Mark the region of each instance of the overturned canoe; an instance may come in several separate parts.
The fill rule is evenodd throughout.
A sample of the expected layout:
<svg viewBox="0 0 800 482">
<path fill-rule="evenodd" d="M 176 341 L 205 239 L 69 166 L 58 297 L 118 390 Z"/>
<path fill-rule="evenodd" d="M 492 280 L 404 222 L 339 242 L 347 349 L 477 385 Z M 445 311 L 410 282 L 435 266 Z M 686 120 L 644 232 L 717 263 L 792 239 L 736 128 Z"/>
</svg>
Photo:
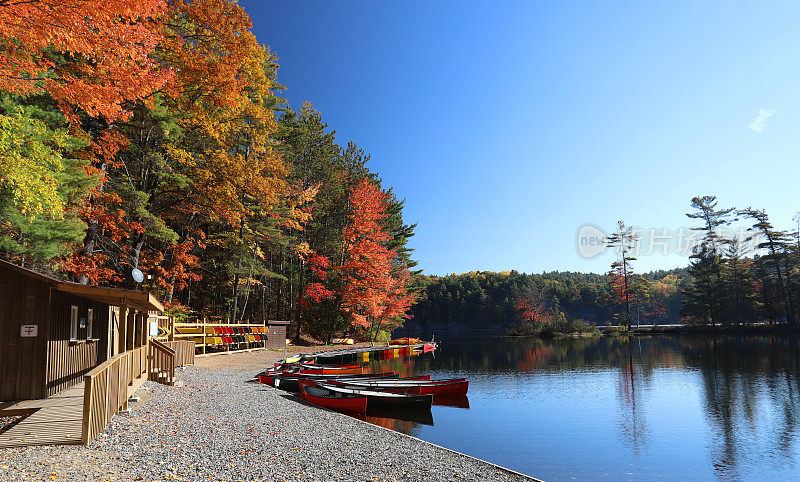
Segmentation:
<svg viewBox="0 0 800 482">
<path fill-rule="evenodd" d="M 311 403 L 324 407 L 336 410 L 358 413 L 365 413 L 368 401 L 365 395 L 343 393 L 339 391 L 330 390 L 313 384 L 301 386 L 301 398 Z"/>
<path fill-rule="evenodd" d="M 368 407 L 379 408 L 377 407 L 396 408 L 419 409 L 431 408 L 433 395 L 422 395 L 391 393 L 368 389 L 345 388 L 337 385 L 325 382 L 317 382 L 306 380 L 301 380 L 300 385 L 315 384 L 320 387 L 343 394 L 362 395 L 367 396 Z"/>
<path fill-rule="evenodd" d="M 447 395 L 451 396 L 466 395 L 468 391 L 469 383 L 466 379 L 438 380 L 416 380 L 408 379 L 388 380 L 352 379 L 350 380 L 332 380 L 329 382 L 342 386 L 346 385 L 349 388 L 361 388 L 380 391 L 421 395 Z"/>
<path fill-rule="evenodd" d="M 285 391 L 296 392 L 300 392 L 300 380 L 322 381 L 343 380 L 359 380 L 368 378 L 371 379 L 391 379 L 399 377 L 393 372 L 385 372 L 387 373 L 363 375 L 314 375 L 292 374 L 285 374 L 273 376 L 271 381 L 264 381 L 268 384 Z"/>
</svg>

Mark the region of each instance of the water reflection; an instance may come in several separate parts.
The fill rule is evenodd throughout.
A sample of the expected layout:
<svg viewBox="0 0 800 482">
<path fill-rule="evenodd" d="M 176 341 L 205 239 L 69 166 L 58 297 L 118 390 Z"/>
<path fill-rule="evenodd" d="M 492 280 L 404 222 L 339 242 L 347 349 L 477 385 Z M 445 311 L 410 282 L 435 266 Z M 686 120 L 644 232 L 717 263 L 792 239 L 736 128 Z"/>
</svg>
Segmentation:
<svg viewBox="0 0 800 482">
<path fill-rule="evenodd" d="M 593 437 L 608 445 L 607 467 L 616 463 L 625 470 L 639 470 L 632 477 L 685 473 L 703 479 L 703 474 L 723 478 L 796 476 L 798 421 L 800 414 L 800 346 L 795 336 L 700 337 L 684 336 L 577 338 L 546 340 L 474 336 L 444 339 L 436 355 L 383 361 L 379 368 L 395 370 L 404 376 L 431 373 L 438 377 L 463 376 L 471 378 L 470 396 L 477 392 L 479 413 L 468 413 L 466 418 L 486 431 L 497 430 L 500 416 L 508 431 L 534 417 L 540 426 L 550 413 L 569 412 L 570 417 L 584 421 L 585 433 L 549 433 L 547 440 L 534 429 L 511 436 L 531 438 L 530 444 L 518 443 L 519 457 L 529 457 L 517 466 L 543 478 L 549 469 L 563 475 L 573 469 L 540 448 L 544 439 L 553 447 L 585 448 L 574 437 Z M 446 436 L 461 444 L 472 444 L 476 455 L 481 456 L 481 439 L 464 441 L 444 430 L 439 422 L 454 407 L 469 408 L 469 400 L 441 401 L 445 408 L 434 407 L 433 415 L 438 424 L 424 429 L 419 423 L 382 418 L 372 422 L 449 446 Z M 606 429 L 598 417 L 608 417 L 610 434 L 598 433 Z M 579 397 L 590 400 L 582 405 L 570 401 Z M 614 413 L 602 412 L 604 399 Z M 612 441 L 614 437 L 619 444 L 616 454 Z M 560 391 L 546 392 L 556 384 Z M 459 434 L 458 426 L 451 433 Z"/>
<path fill-rule="evenodd" d="M 620 437 L 633 451 L 637 456 L 646 446 L 648 432 L 644 413 L 641 409 L 642 403 L 640 399 L 642 387 L 637 391 L 637 383 L 641 384 L 640 376 L 641 368 L 633 363 L 633 358 L 629 342 L 629 354 L 628 361 L 621 366 L 618 371 L 617 396 L 620 407 L 617 424 Z"/>
</svg>

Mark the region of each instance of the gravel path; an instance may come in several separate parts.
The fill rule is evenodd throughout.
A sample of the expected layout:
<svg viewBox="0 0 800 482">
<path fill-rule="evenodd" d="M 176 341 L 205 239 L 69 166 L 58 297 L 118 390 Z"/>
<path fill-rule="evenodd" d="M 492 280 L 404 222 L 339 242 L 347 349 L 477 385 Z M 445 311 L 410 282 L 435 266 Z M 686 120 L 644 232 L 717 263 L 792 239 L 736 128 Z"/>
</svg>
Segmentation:
<svg viewBox="0 0 800 482">
<path fill-rule="evenodd" d="M 0 433 L 1 433 L 9 428 L 14 424 L 19 421 L 24 417 L 20 416 L 10 416 L 8 417 L 0 417 Z"/>
<path fill-rule="evenodd" d="M 131 414 L 117 416 L 91 446 L 34 447 L 0 450 L 0 480 L 46 479 L 93 480 L 127 479 L 132 480 L 411 480 L 527 480 L 522 476 L 504 471 L 494 466 L 340 414 L 308 405 L 285 393 L 247 380 L 260 370 L 242 357 L 248 368 L 209 368 L 189 367 L 178 373 L 183 386 L 167 387 L 148 382 L 140 393 L 142 399 L 131 406 Z"/>
</svg>

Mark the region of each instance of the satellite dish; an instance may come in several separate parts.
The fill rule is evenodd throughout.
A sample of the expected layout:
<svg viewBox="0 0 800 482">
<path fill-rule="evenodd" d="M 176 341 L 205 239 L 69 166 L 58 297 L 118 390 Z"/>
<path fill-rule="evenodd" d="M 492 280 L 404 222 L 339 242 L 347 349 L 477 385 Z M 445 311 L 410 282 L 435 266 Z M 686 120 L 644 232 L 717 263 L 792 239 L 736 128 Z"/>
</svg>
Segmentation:
<svg viewBox="0 0 800 482">
<path fill-rule="evenodd" d="M 143 274 L 138 268 L 134 268 L 131 272 L 132 277 L 137 283 L 141 283 L 142 282 L 144 278 Z"/>
</svg>

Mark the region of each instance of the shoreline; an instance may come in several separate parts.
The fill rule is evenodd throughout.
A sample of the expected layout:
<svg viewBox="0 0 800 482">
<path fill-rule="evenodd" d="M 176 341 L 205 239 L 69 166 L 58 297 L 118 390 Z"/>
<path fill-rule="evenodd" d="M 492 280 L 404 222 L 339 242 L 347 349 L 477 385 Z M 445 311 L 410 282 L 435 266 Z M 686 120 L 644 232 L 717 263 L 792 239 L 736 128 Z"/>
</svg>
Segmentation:
<svg viewBox="0 0 800 482">
<path fill-rule="evenodd" d="M 335 412 L 310 405 L 286 393 L 248 380 L 274 360 L 283 358 L 284 350 L 266 351 L 198 358 L 198 366 L 178 370 L 179 386 L 169 387 L 149 382 L 137 394 L 142 400 L 131 404 L 131 413 L 116 416 L 108 428 L 89 446 L 43 446 L 0 450 L 0 480 L 67 478 L 71 480 L 101 479 L 188 480 L 415 480 L 426 478 L 444 480 L 536 480 L 506 468 L 397 432 Z M 330 347 L 292 347 L 299 352 L 321 351 Z"/>
<path fill-rule="evenodd" d="M 539 338 L 543 339 L 560 338 L 580 338 L 630 336 L 677 335 L 707 335 L 714 336 L 737 335 L 795 335 L 800 334 L 800 326 L 789 323 L 776 323 L 770 324 L 765 323 L 761 324 L 724 325 L 687 325 L 681 324 L 633 327 L 626 331 L 622 330 L 615 326 L 599 327 L 593 331 L 568 333 L 556 333 L 543 336 L 539 334 L 530 334 L 526 335 L 497 333 L 497 336 L 511 338 Z"/>
</svg>

